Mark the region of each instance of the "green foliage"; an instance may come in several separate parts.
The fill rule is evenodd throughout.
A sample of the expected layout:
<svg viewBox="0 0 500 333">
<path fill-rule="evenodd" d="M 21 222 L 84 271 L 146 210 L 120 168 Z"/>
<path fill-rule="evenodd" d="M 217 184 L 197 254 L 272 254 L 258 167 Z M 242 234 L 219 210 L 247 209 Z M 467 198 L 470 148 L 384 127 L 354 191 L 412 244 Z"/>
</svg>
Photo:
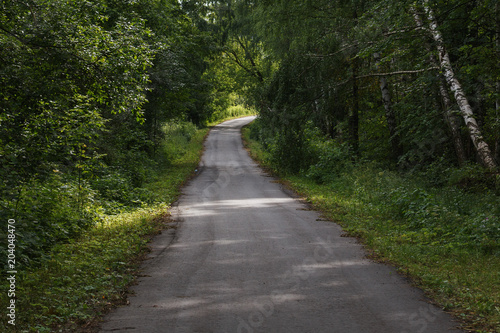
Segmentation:
<svg viewBox="0 0 500 333">
<path fill-rule="evenodd" d="M 319 141 L 315 142 L 317 152 L 319 161 L 315 164 L 311 165 L 309 169 L 306 173 L 306 176 L 314 180 L 319 183 L 327 183 L 331 182 L 342 173 L 351 170 L 353 166 L 351 156 L 352 153 L 347 145 L 339 145 L 331 140 L 326 140 L 324 141 Z"/>
<path fill-rule="evenodd" d="M 33 332 L 75 331 L 97 319 L 114 304 L 123 302 L 125 293 L 137 274 L 139 256 L 147 252 L 147 243 L 151 237 L 164 228 L 168 218 L 169 205 L 174 202 L 180 193 L 180 187 L 192 174 L 199 162 L 207 129 L 197 129 L 191 122 L 173 121 L 164 125 L 164 140 L 157 154 L 157 163 L 151 171 L 152 176 L 142 188 L 133 188 L 131 179 L 116 170 L 105 169 L 106 173 L 89 183 L 85 182 L 79 187 L 74 183 L 65 183 L 59 172 L 55 172 L 50 181 L 42 184 L 33 183 L 23 189 L 22 201 L 10 207 L 11 211 L 0 218 L 5 219 L 16 216 L 16 263 L 18 283 L 16 293 L 16 307 L 21 315 L 16 318 L 16 325 L 14 329 L 4 321 L 0 322 L 2 332 L 20 331 Z M 7 292 L 0 295 L 0 305 L 6 308 L 8 300 Z M 130 202 L 135 196 L 147 196 L 147 202 Z M 8 258 L 2 242 L 0 256 Z M 26 265 L 28 258 L 36 261 L 36 265 Z M 2 279 L 1 287 L 4 291 L 6 280 Z M 6 235 L 0 235 L 2 241 L 7 239 Z M 18 215 L 12 215 L 17 207 Z M 39 219 L 33 224 L 32 219 Z"/>
<path fill-rule="evenodd" d="M 196 136 L 197 132 L 197 127 L 193 124 L 188 122 L 176 121 L 172 121 L 167 123 L 163 125 L 163 130 L 165 134 L 165 139 L 162 146 L 162 150 L 166 158 L 165 162 L 170 163 L 176 159 L 182 158 L 188 151 L 187 148 L 192 138 Z"/>
<path fill-rule="evenodd" d="M 342 144 L 348 141 L 356 156 L 376 160 L 392 168 L 408 171 L 418 171 L 437 161 L 443 161 L 445 165 L 464 164 L 464 159 L 476 164 L 476 157 L 472 147 L 468 147 L 467 130 L 456 111 L 455 101 L 451 97 L 451 105 L 444 103 L 435 43 L 426 31 L 417 27 L 417 14 L 425 27 L 429 22 L 422 8 L 422 2 L 400 1 L 396 7 L 392 0 L 373 1 L 317 1 L 313 3 L 301 1 L 259 1 L 250 3 L 237 1 L 229 3 L 249 10 L 235 11 L 233 32 L 249 43 L 253 51 L 247 59 L 260 59 L 258 69 L 268 68 L 253 95 L 255 104 L 266 127 L 267 140 L 290 141 L 289 148 L 294 149 L 297 138 L 281 129 L 292 127 L 294 133 L 300 133 L 310 122 L 325 135 L 338 140 Z M 447 45 L 458 78 L 465 89 L 486 140 L 498 159 L 498 69 L 498 35 L 492 27 L 498 26 L 498 5 L 494 2 L 433 1 L 430 5 L 439 18 L 439 28 Z M 450 109 L 458 117 L 456 133 L 465 148 L 465 156 L 456 152 L 455 141 L 444 116 Z M 386 102 L 382 103 L 380 84 L 383 78 L 385 84 Z M 242 68 L 251 68 L 248 63 L 241 62 Z M 374 62 L 374 54 L 379 54 L 378 60 Z M 278 149 L 278 154 L 287 155 Z M 298 151 L 289 151 L 290 156 Z"/>
<path fill-rule="evenodd" d="M 305 134 L 303 130 L 299 128 L 287 127 L 283 127 L 280 131 L 276 131 L 273 138 L 268 141 L 268 147 L 270 154 L 270 163 L 278 170 L 285 173 L 297 173 L 308 168 L 312 162 L 311 146 L 305 138 Z"/>
<path fill-rule="evenodd" d="M 481 193 L 487 193 L 490 191 L 496 192 L 498 195 L 500 192 L 500 178 L 498 174 L 493 174 L 487 170 L 481 169 L 471 163 L 460 168 L 453 168 L 449 170 L 448 184 L 456 186 L 465 190 L 466 191 L 480 194 Z"/>
<path fill-rule="evenodd" d="M 485 198 L 476 195 L 466 194 L 455 189 L 440 189 L 439 191 L 411 186 L 413 187 L 399 187 L 389 192 L 387 196 L 390 200 L 387 204 L 391 204 L 393 208 L 393 214 L 408 221 L 406 225 L 409 231 L 415 232 L 415 236 L 424 235 L 432 245 L 448 247 L 467 247 L 487 253 L 498 253 L 500 249 L 498 241 L 500 237 L 498 201 L 498 197 L 493 196 Z"/>
<path fill-rule="evenodd" d="M 53 245 L 70 241 L 102 220 L 103 216 L 164 201 L 167 199 L 157 194 L 155 189 L 144 185 L 161 175 L 162 168 L 174 165 L 180 160 L 198 158 L 192 151 L 200 148 L 192 144 L 200 142 L 200 131 L 191 122 L 174 121 L 164 125 L 164 141 L 157 153 L 156 160 L 152 160 L 146 153 L 135 149 L 117 152 L 121 155 L 114 157 L 116 166 L 112 167 L 100 163 L 87 172 L 84 163 L 78 175 L 66 174 L 54 168 L 51 175 L 44 177 L 43 181 L 35 180 L 11 189 L 11 195 L 0 201 L 2 208 L 0 218 L 4 221 L 16 219 L 19 233 L 17 244 L 18 268 L 23 268 L 33 265 L 37 266 Z M 7 246 L 2 246 L 0 253 L 7 259 Z M 192 165 L 187 171 L 188 175 L 196 166 Z M 178 169 L 183 178 L 187 175 Z M 8 238 L 2 236 L 2 243 Z M 177 176 L 171 181 L 178 182 Z"/>
<path fill-rule="evenodd" d="M 257 120 L 246 126 L 242 130 L 242 137 L 245 147 L 247 148 L 250 155 L 253 159 L 259 162 L 261 166 L 266 167 L 264 168 L 272 169 L 269 163 L 269 152 L 265 149 L 263 145 L 259 140 L 259 134 L 257 128 L 258 120 Z"/>
<path fill-rule="evenodd" d="M 16 250 L 17 264 L 20 269 L 26 267 L 34 261 L 37 262 L 44 253 L 56 243 L 65 242 L 75 237 L 99 220 L 98 213 L 93 205 L 96 192 L 85 183 L 77 183 L 70 180 L 66 181 L 56 174 L 42 182 L 34 181 L 16 188 L 19 193 L 16 201 L 4 201 L 0 203 L 5 209 L 1 210 L 0 218 L 4 221 L 15 218 L 17 235 Z M 0 254 L 7 259 L 7 246 L 1 246 Z M 2 244 L 7 238 L 4 231 L 2 231 Z"/>
</svg>

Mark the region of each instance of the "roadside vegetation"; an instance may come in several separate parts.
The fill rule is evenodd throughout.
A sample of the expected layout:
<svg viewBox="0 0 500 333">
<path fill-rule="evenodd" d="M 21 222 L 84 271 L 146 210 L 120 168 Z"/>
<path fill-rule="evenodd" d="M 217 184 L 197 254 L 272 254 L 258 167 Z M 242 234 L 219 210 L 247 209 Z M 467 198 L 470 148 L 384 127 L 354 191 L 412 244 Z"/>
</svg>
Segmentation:
<svg viewBox="0 0 500 333">
<path fill-rule="evenodd" d="M 193 170 L 206 127 L 223 119 L 256 113 L 260 117 L 248 132 L 257 157 L 348 231 L 371 247 L 373 257 L 396 263 L 445 308 L 464 318 L 476 331 L 499 332 L 500 177 L 500 2 L 492 0 L 342 1 L 143 0 L 115 1 L 26 0 L 0 2 L 0 247 L 2 290 L 8 290 L 7 271 L 17 270 L 18 328 L 40 332 L 89 322 L 91 309 L 98 312 L 114 300 L 132 278 L 133 260 L 144 251 L 147 238 L 159 230 L 180 185 Z M 94 263 L 82 255 L 95 251 L 104 253 Z M 5 292 L 0 295 L 1 307 L 14 298 Z"/>
<path fill-rule="evenodd" d="M 465 328 L 480 332 L 499 332 L 500 320 L 500 213 L 499 184 L 486 173 L 479 172 L 473 168 L 466 169 L 452 168 L 445 170 L 434 170 L 433 165 L 415 174 L 404 174 L 388 170 L 370 161 L 352 162 L 346 149 L 331 142 L 310 140 L 311 147 L 317 148 L 317 162 L 302 172 L 294 174 L 285 173 L 276 167 L 274 155 L 258 140 L 260 127 L 258 120 L 243 130 L 245 142 L 253 158 L 282 178 L 285 186 L 290 187 L 302 196 L 329 219 L 341 225 L 348 235 L 356 237 L 367 247 L 369 255 L 372 259 L 395 265 L 401 274 L 409 277 L 414 284 L 424 289 L 430 297 L 443 309 L 452 313 L 465 323 Z M 439 187 L 435 182 L 439 178 Z"/>
<path fill-rule="evenodd" d="M 39 254 L 35 253 L 37 259 L 26 266 L 21 266 L 16 275 L 16 323 L 15 327 L 4 321 L 0 324 L 1 332 L 48 332 L 69 331 L 91 331 L 97 327 L 100 317 L 116 305 L 125 303 L 128 289 L 139 273 L 138 269 L 142 256 L 148 252 L 148 243 L 153 236 L 168 228 L 170 205 L 178 198 L 182 185 L 194 174 L 203 150 L 203 141 L 211 127 L 198 128 L 190 122 L 180 121 L 169 121 L 162 128 L 165 140 L 160 144 L 153 166 L 147 170 L 148 179 L 142 187 L 130 189 L 127 182 L 108 181 L 106 188 L 95 192 L 92 202 L 87 203 L 86 209 L 96 211 L 96 221 L 77 235 L 58 242 Z M 228 112 L 229 117 L 220 121 L 249 114 L 251 111 L 242 107 L 242 114 Z M 6 294 L 1 294 L 0 307 L 7 308 L 9 300 Z M 2 281 L 2 290 L 10 289 L 6 282 Z M 142 196 L 132 196 L 138 192 Z"/>
<path fill-rule="evenodd" d="M 198 129 L 192 123 L 173 121 L 163 125 L 165 139 L 160 146 L 154 166 L 148 169 L 148 180 L 142 187 L 131 190 L 128 183 L 108 180 L 106 188 L 101 184 L 100 192 L 95 191 L 92 202 L 86 202 L 86 209 L 95 211 L 96 221 L 77 235 L 57 243 L 41 254 L 33 253 L 37 259 L 29 265 L 19 267 L 17 275 L 16 305 L 17 311 L 15 327 L 2 320 L 0 328 L 3 332 L 56 332 L 60 330 L 74 331 L 93 325 L 93 320 L 112 306 L 125 300 L 127 288 L 135 279 L 140 257 L 147 252 L 147 244 L 151 237 L 166 228 L 165 224 L 168 220 L 170 204 L 174 202 L 178 196 L 181 185 L 193 174 L 201 156 L 202 144 L 208 128 Z M 6 308 L 9 300 L 3 292 L 0 299 L 1 308 Z M 2 290 L 8 290 L 4 279 L 2 279 Z M 24 226 L 20 222 L 17 227 L 21 233 Z M 140 192 L 140 197 L 131 194 Z"/>
</svg>

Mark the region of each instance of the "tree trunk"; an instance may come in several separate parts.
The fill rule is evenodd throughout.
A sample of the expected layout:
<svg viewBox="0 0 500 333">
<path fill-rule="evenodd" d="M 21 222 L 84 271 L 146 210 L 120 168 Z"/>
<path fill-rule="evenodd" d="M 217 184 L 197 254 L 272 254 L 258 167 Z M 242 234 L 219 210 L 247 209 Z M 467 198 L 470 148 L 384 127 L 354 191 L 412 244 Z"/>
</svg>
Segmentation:
<svg viewBox="0 0 500 333">
<path fill-rule="evenodd" d="M 439 89 L 444 108 L 444 117 L 447 124 L 449 128 L 457 157 L 457 160 L 460 166 L 464 165 L 467 159 L 460 132 L 460 121 L 458 117 L 453 113 L 452 102 L 450 95 L 446 86 L 446 82 L 443 77 L 439 74 L 438 83 Z M 431 61 L 437 61 L 433 56 Z"/>
<path fill-rule="evenodd" d="M 487 143 L 485 142 L 476 120 L 472 109 L 468 101 L 464 91 L 452 68 L 450 59 L 440 32 L 438 30 L 438 26 L 432 10 L 428 4 L 428 0 L 424 0 L 424 7 L 429 20 L 429 29 L 436 43 L 439 54 L 440 65 L 447 83 L 454 95 L 466 125 L 480 161 L 486 167 L 490 169 L 495 169 L 497 166 L 489 147 Z"/>
<path fill-rule="evenodd" d="M 398 157 L 402 155 L 402 150 L 401 146 L 400 137 L 397 132 L 397 123 L 395 115 L 392 106 L 392 102 L 386 77 L 382 75 L 379 79 L 379 82 L 381 91 L 382 99 L 385 111 L 386 119 L 390 135 L 390 142 L 392 149 L 392 156 L 393 160 L 397 162 Z M 374 53 L 373 55 L 377 69 L 380 61 L 380 53 Z"/>
<path fill-rule="evenodd" d="M 495 7 L 496 17 L 496 43 L 497 59 L 500 58 L 500 3 L 497 2 Z M 496 99 L 495 103 L 496 111 L 496 120 L 499 124 L 500 110 L 500 80 L 497 79 L 496 84 Z M 497 163 L 500 163 L 500 138 L 497 133 L 495 143 L 495 148 L 494 155 Z M 499 70 L 498 68 L 497 66 L 497 70 Z"/>
<path fill-rule="evenodd" d="M 443 105 L 444 113 L 444 118 L 449 128 L 455 150 L 457 156 L 457 160 L 460 166 L 464 165 L 467 159 L 463 143 L 460 132 L 460 121 L 458 116 L 454 114 L 452 105 L 453 104 L 446 85 L 446 81 L 440 73 L 438 76 L 438 85 L 439 91 Z M 425 48 L 429 51 L 431 64 L 436 67 L 439 67 L 439 62 L 432 53 L 431 46 L 427 43 L 425 43 Z M 423 23 L 421 18 L 417 11 L 413 9 L 414 18 L 418 27 L 423 29 Z"/>
<path fill-rule="evenodd" d="M 348 122 L 350 138 L 350 143 L 353 150 L 355 156 L 359 156 L 359 97 L 357 77 L 358 73 L 358 67 L 357 58 L 354 58 L 352 63 L 353 71 L 353 85 L 352 90 L 353 96 L 352 105 L 349 116 Z"/>
</svg>

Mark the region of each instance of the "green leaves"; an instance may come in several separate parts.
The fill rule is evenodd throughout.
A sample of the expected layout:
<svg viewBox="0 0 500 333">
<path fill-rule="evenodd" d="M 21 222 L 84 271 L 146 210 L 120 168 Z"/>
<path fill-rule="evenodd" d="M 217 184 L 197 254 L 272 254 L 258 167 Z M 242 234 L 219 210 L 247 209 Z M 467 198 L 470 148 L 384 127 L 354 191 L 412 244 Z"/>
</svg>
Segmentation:
<svg viewBox="0 0 500 333">
<path fill-rule="evenodd" d="M 211 38 L 194 26 L 193 21 L 175 0 L 93 1 L 61 0 L 0 1 L 0 166 L 0 200 L 2 220 L 19 216 L 19 223 L 26 225 L 22 246 L 25 260 L 39 256 L 54 244 L 69 240 L 94 223 L 97 215 L 106 209 L 113 212 L 117 207 L 136 206 L 152 201 L 150 192 L 139 188 L 152 174 L 157 162 L 153 159 L 163 139 L 162 124 L 171 118 L 188 118 L 201 124 L 209 119 L 213 110 L 208 104 L 212 87 L 202 76 L 207 67 L 206 59 L 213 50 Z M 104 207 L 99 207 L 99 199 Z"/>
<path fill-rule="evenodd" d="M 151 35 L 142 18 L 117 19 L 112 26 L 106 27 L 105 3 L 99 2 L 61 1 L 55 0 L 40 3 L 36 5 L 28 3 L 24 6 L 3 2 L 4 8 L 12 14 L 9 19 L 1 22 L 2 30 L 0 57 L 5 60 L 0 67 L 0 79 L 2 84 L 0 106 L 2 110 L 9 110 L 11 115 L 2 117 L 1 141 L 10 142 L 4 149 L 4 156 L 13 156 L 24 159 L 24 164 L 14 164 L 7 174 L 15 169 L 24 176 L 19 178 L 18 182 L 26 181 L 49 161 L 56 163 L 66 163 L 71 160 L 72 146 L 81 144 L 92 145 L 105 124 L 103 115 L 112 113 L 131 112 L 142 118 L 142 106 L 145 102 L 149 82 L 147 72 L 152 63 L 154 51 L 146 41 Z"/>
</svg>

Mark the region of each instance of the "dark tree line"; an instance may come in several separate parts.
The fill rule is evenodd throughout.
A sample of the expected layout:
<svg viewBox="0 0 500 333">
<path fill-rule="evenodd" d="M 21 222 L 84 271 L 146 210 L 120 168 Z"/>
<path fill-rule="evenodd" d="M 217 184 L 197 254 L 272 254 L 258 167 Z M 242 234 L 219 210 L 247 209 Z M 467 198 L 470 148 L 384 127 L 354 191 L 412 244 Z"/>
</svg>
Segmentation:
<svg viewBox="0 0 500 333">
<path fill-rule="evenodd" d="M 497 1 L 442 0 L 400 1 L 303 1 L 261 1 L 220 1 L 232 8 L 232 40 L 248 43 L 244 69 L 249 73 L 266 73 L 252 89 L 254 100 L 260 111 L 263 139 L 280 157 L 275 157 L 282 168 L 298 171 L 316 162 L 308 145 L 313 131 L 320 130 L 320 135 L 347 146 L 354 158 L 362 157 L 382 161 L 388 159 L 401 168 L 408 169 L 442 161 L 452 165 L 461 166 L 472 163 L 493 170 L 498 166 L 500 155 L 500 62 L 500 42 L 499 5 Z"/>
</svg>

